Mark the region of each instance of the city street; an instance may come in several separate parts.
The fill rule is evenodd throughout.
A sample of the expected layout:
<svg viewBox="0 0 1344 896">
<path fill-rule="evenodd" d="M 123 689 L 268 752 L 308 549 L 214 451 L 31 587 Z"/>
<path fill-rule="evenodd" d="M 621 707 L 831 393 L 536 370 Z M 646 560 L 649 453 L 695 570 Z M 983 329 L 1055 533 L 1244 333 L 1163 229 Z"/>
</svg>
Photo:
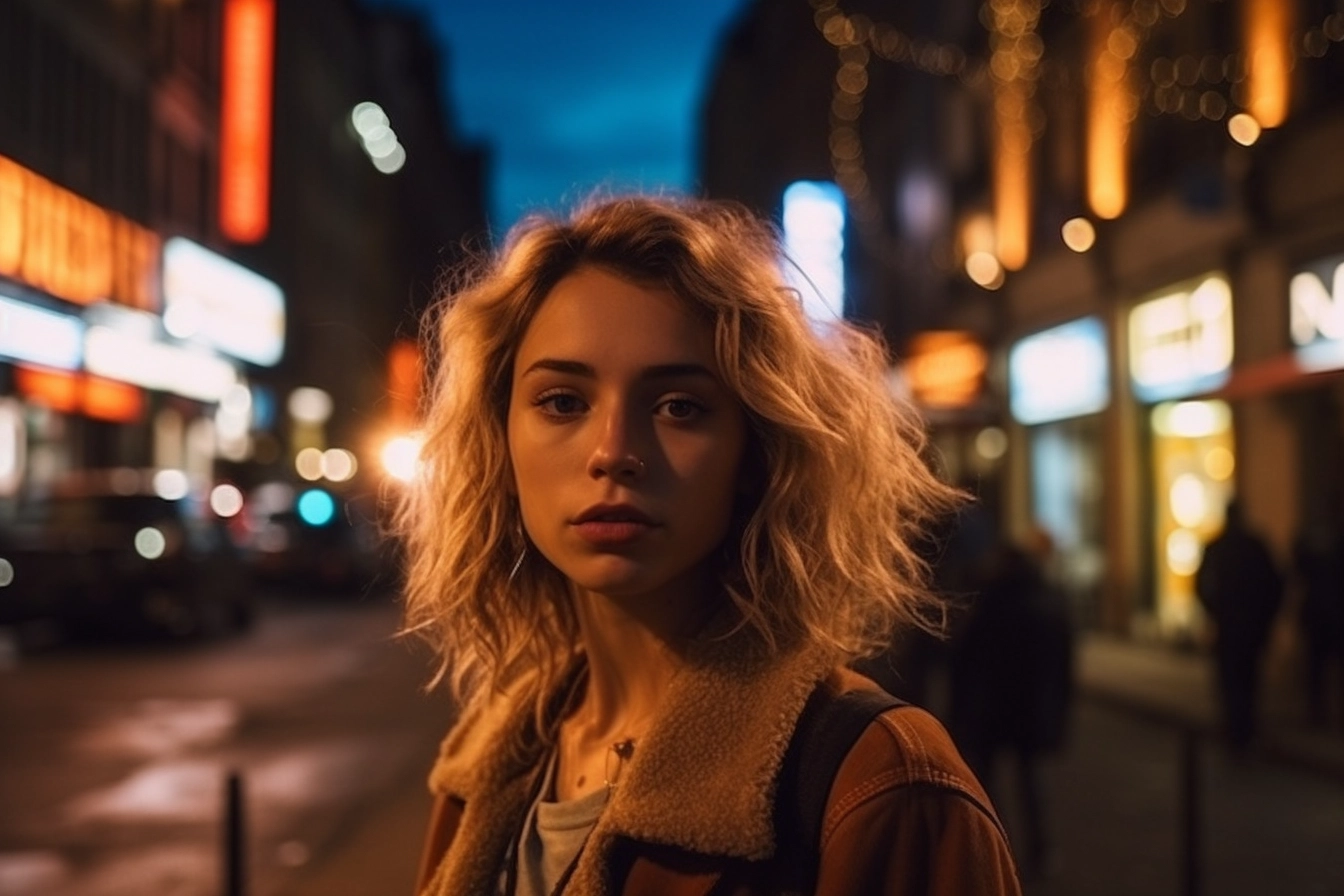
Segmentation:
<svg viewBox="0 0 1344 896">
<path fill-rule="evenodd" d="M 250 896 L 377 896 L 410 892 L 428 800 L 423 781 L 434 748 L 449 719 L 446 706 L 419 696 L 429 657 L 416 642 L 390 640 L 397 614 L 389 600 L 268 603 L 255 631 L 241 639 L 154 649 L 70 648 L 26 658 L 0 673 L 0 796 L 0 892 L 8 896 L 107 896 L 131 893 L 213 896 L 222 893 L 223 791 L 228 769 L 244 774 L 248 824 L 247 877 Z M 1155 653 L 1094 645 L 1084 652 L 1082 690 L 1069 747 L 1045 766 L 1045 786 L 1055 849 L 1047 878 L 1027 882 L 1026 896 L 1237 896 L 1268 893 L 1333 896 L 1343 893 L 1344 777 L 1257 754 L 1233 762 L 1213 741 L 1199 740 L 1197 889 L 1184 889 L 1182 838 L 1182 742 L 1174 711 L 1183 699 L 1193 719 L 1202 712 L 1198 678 L 1172 679 L 1146 715 L 1095 696 L 1145 676 L 1155 686 L 1165 681 Z M 1016 840 L 1021 826 L 1010 767 L 1000 774 L 1000 809 Z"/>
<path fill-rule="evenodd" d="M 248 893 L 255 896 L 286 893 L 292 880 L 388 790 L 422 787 L 434 746 L 447 722 L 446 706 L 421 696 L 418 687 L 430 668 L 420 645 L 389 639 L 398 619 L 390 599 L 356 601 L 269 603 L 251 634 L 241 638 L 181 646 L 67 648 L 29 657 L 0 672 L 0 794 L 0 891 L 9 896 L 107 896 L 139 892 L 173 896 L 216 896 L 223 891 L 224 792 L 229 770 L 241 772 L 246 804 Z M 405 842 L 405 857 L 387 856 L 386 892 L 409 892 L 419 843 Z"/>
</svg>

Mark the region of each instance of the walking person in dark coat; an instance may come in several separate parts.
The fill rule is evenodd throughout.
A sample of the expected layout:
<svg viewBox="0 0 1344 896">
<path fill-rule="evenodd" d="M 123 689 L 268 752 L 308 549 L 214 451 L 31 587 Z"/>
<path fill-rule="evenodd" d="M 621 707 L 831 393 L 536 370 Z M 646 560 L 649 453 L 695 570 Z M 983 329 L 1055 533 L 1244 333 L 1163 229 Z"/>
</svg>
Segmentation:
<svg viewBox="0 0 1344 896">
<path fill-rule="evenodd" d="M 1225 737 L 1231 748 L 1240 752 L 1249 746 L 1256 732 L 1256 701 L 1262 661 L 1274 618 L 1282 601 L 1284 581 L 1263 538 L 1247 526 L 1239 502 L 1234 500 L 1227 505 L 1224 530 L 1206 546 L 1195 580 L 1196 595 L 1215 625 L 1214 655 Z"/>
<path fill-rule="evenodd" d="M 1074 634 L 1066 596 L 1046 578 L 1045 564 L 1053 548 L 1049 535 L 1039 528 L 1021 545 L 1004 542 L 995 551 L 966 618 L 959 625 L 952 648 L 950 730 L 976 774 L 991 793 L 998 792 L 995 768 L 1001 756 L 1011 756 L 1021 811 L 1023 873 L 1028 878 L 1039 878 L 1047 872 L 1051 857 L 1050 835 L 1041 777 L 1041 760 L 1065 744 L 1074 686 Z"/>
<path fill-rule="evenodd" d="M 1302 597 L 1299 622 L 1305 648 L 1304 682 L 1310 723 L 1324 729 L 1331 724 L 1330 677 L 1332 663 L 1337 665 L 1335 676 L 1340 684 L 1340 698 L 1344 703 L 1344 521 L 1336 518 L 1319 520 L 1305 527 L 1294 544 L 1294 570 L 1300 582 Z"/>
</svg>

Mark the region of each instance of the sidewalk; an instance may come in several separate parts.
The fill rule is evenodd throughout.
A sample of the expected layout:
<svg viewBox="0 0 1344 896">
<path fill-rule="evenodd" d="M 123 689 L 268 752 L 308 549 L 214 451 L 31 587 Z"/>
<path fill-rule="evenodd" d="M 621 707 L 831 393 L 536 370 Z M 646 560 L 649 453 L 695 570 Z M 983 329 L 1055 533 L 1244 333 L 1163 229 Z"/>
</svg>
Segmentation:
<svg viewBox="0 0 1344 896">
<path fill-rule="evenodd" d="M 1217 738 L 1217 715 L 1211 658 L 1201 653 L 1094 634 L 1084 636 L 1079 642 L 1078 675 L 1080 697 L 1130 712 L 1153 721 Z M 1344 779 L 1344 733 L 1313 730 L 1306 725 L 1295 683 L 1283 670 L 1269 670 L 1260 699 L 1260 740 L 1255 749 L 1266 759 Z"/>
</svg>

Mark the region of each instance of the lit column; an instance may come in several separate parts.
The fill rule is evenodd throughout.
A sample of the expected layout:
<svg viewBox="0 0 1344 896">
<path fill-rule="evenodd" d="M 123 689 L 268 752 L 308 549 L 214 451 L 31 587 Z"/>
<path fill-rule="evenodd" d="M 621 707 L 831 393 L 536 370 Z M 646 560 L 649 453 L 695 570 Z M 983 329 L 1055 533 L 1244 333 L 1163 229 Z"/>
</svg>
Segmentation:
<svg viewBox="0 0 1344 896">
<path fill-rule="evenodd" d="M 996 255 L 1003 267 L 1009 270 L 1019 270 L 1027 261 L 1031 226 L 1031 151 L 1034 137 L 1033 128 L 1040 118 L 1034 100 L 1042 43 L 1035 30 L 1040 13 L 1040 0 L 991 0 L 990 9 L 993 20 L 990 69 L 994 88 L 994 139 L 993 186 Z"/>
<path fill-rule="evenodd" d="M 1247 108 L 1262 128 L 1273 128 L 1283 123 L 1288 111 L 1292 62 L 1291 39 L 1295 4 L 1284 0 L 1245 0 L 1243 22 L 1247 64 Z"/>
<path fill-rule="evenodd" d="M 1121 12 L 1116 2 L 1109 0 L 1098 4 L 1091 14 L 1091 44 L 1088 70 L 1086 122 L 1087 196 L 1089 205 L 1095 214 L 1102 219 L 1115 219 L 1122 213 L 1128 201 L 1128 179 L 1127 164 L 1129 136 L 1138 101 L 1128 82 L 1130 62 L 1137 49 L 1137 37 L 1127 24 L 1120 24 Z"/>
</svg>

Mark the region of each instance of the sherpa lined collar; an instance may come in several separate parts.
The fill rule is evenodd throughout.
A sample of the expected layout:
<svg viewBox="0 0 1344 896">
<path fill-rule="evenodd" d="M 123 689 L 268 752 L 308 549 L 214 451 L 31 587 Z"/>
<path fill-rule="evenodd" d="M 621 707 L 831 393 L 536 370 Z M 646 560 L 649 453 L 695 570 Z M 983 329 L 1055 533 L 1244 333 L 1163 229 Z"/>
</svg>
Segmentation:
<svg viewBox="0 0 1344 896">
<path fill-rule="evenodd" d="M 696 659 L 669 684 L 660 721 L 640 741 L 570 880 L 575 893 L 604 892 L 603 866 L 618 837 L 668 845 L 703 854 L 762 861 L 773 854 L 773 789 L 795 724 L 811 691 L 838 663 L 837 655 L 814 647 L 769 658 L 745 649 L 737 638 L 702 644 Z M 428 893 L 491 892 L 500 861 L 526 809 L 530 768 L 513 764 L 498 746 L 532 723 L 531 703 L 502 697 L 465 714 L 444 741 L 430 780 L 432 789 L 461 799 L 466 806 L 458 834 Z"/>
</svg>

